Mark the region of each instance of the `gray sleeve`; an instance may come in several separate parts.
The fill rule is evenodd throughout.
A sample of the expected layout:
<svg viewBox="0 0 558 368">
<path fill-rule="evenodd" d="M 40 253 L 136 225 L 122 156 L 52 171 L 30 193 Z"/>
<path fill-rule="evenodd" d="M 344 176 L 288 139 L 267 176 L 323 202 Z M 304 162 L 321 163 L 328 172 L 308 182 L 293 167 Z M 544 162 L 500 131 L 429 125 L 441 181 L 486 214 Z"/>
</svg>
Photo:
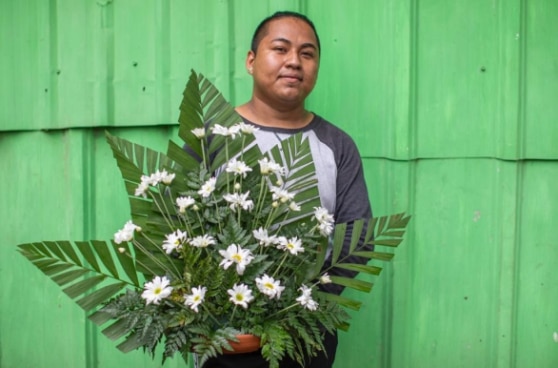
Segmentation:
<svg viewBox="0 0 558 368">
<path fill-rule="evenodd" d="M 345 263 L 356 263 L 365 264 L 367 259 L 355 256 L 348 256 L 349 249 L 350 235 L 354 220 L 361 219 L 369 219 L 373 216 L 368 196 L 367 186 L 365 181 L 361 157 L 353 140 L 345 133 L 331 126 L 325 126 L 332 131 L 326 131 L 322 132 L 322 138 L 326 144 L 330 145 L 335 153 L 335 158 L 337 167 L 336 190 L 336 203 L 334 216 L 336 223 L 348 223 L 348 230 L 343 249 L 339 258 Z M 357 272 L 336 268 L 331 270 L 330 275 L 348 277 L 354 277 Z M 343 291 L 344 287 L 336 284 L 328 284 L 323 287 L 325 291 L 339 295 Z M 326 261 L 325 267 L 329 267 L 332 264 L 330 259 Z M 366 247 L 365 250 L 371 250 L 371 247 Z M 363 247 L 362 242 L 357 247 Z"/>
</svg>

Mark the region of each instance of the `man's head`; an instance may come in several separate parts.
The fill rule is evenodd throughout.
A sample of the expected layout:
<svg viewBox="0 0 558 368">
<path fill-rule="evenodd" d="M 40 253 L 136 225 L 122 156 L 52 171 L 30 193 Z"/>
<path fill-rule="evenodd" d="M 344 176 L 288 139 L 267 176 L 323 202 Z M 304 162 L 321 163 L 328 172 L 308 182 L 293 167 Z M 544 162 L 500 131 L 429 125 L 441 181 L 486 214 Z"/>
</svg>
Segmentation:
<svg viewBox="0 0 558 368">
<path fill-rule="evenodd" d="M 321 52 L 321 47 L 319 37 L 317 33 L 316 29 L 313 23 L 309 18 L 302 14 L 296 12 L 288 11 L 279 11 L 261 21 L 257 27 L 252 38 L 251 47 L 251 51 L 255 53 L 257 52 L 257 49 L 263 37 L 267 34 L 268 28 L 269 23 L 274 20 L 288 17 L 295 18 L 301 20 L 307 24 L 313 31 L 317 42 L 318 52 Z"/>
<path fill-rule="evenodd" d="M 251 50 L 247 53 L 246 66 L 254 81 L 253 98 L 277 110 L 288 110 L 303 107 L 305 99 L 313 89 L 317 79 L 320 57 L 320 46 L 314 26 L 310 20 L 301 14 L 288 12 L 279 12 L 262 21 L 255 32 Z"/>
</svg>

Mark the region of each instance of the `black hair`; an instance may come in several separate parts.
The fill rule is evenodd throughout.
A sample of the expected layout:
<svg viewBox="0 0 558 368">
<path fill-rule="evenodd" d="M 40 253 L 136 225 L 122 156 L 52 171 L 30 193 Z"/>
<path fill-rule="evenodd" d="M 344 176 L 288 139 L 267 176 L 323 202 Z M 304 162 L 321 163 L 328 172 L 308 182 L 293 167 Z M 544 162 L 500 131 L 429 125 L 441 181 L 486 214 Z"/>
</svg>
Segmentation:
<svg viewBox="0 0 558 368">
<path fill-rule="evenodd" d="M 265 36 L 267 29 L 268 24 L 272 21 L 277 19 L 288 18 L 294 18 L 299 19 L 306 23 L 309 27 L 310 26 L 314 33 L 317 41 L 318 52 L 321 52 L 320 40 L 315 27 L 313 23 L 309 18 L 302 14 L 296 12 L 288 11 L 279 11 L 269 16 L 262 21 L 257 27 L 254 33 L 251 44 L 251 51 L 256 53 L 258 47 L 260 42 Z"/>
</svg>

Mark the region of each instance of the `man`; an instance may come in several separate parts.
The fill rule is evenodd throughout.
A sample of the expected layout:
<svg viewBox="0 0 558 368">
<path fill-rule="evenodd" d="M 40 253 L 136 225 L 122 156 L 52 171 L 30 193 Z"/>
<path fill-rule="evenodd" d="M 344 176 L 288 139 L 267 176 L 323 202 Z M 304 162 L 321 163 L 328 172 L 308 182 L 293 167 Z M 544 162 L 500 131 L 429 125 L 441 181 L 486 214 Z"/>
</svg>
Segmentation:
<svg viewBox="0 0 558 368">
<path fill-rule="evenodd" d="M 313 23 L 306 16 L 291 12 L 278 12 L 262 21 L 256 29 L 246 61 L 246 68 L 253 78 L 253 91 L 251 99 L 236 109 L 245 121 L 259 127 L 256 133 L 256 140 L 262 152 L 266 152 L 286 137 L 301 131 L 309 139 L 317 175 L 319 195 L 323 206 L 334 215 L 336 222 L 349 222 L 358 219 L 372 217 L 359 152 L 350 137 L 338 128 L 305 108 L 305 100 L 314 88 L 317 78 L 320 60 L 320 42 Z M 203 368 L 264 368 L 268 366 L 265 360 L 257 353 L 221 356 L 207 361 Z M 333 366 L 337 344 L 337 335 L 326 334 L 324 344 L 326 351 L 311 359 L 304 367 L 311 368 L 329 368 Z M 342 292 L 342 286 L 327 283 L 323 289 L 338 294 Z M 281 363 L 282 368 L 300 367 L 288 358 Z M 349 262 L 364 262 L 365 260 L 352 257 Z M 343 276 L 354 276 L 352 272 L 342 271 Z"/>
</svg>

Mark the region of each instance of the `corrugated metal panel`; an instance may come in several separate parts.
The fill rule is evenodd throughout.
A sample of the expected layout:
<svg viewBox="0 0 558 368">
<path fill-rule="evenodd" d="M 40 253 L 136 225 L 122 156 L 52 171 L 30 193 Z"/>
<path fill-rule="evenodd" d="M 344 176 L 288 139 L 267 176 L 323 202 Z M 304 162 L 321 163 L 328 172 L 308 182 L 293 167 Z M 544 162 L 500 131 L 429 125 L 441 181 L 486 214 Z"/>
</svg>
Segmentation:
<svg viewBox="0 0 558 368">
<path fill-rule="evenodd" d="M 524 61 L 523 81 L 521 93 L 524 103 L 523 113 L 525 124 L 524 128 L 521 132 L 523 141 L 521 158 L 531 158 L 554 159 L 558 158 L 558 106 L 555 98 L 558 94 L 558 47 L 551 36 L 558 33 L 558 24 L 556 14 L 558 14 L 558 2 L 552 1 L 524 1 L 523 16 L 526 31 L 524 39 L 525 45 L 522 57 Z"/>
<path fill-rule="evenodd" d="M 175 138 L 175 127 L 149 127 L 176 122 L 182 90 L 192 67 L 210 77 L 234 104 L 248 100 L 252 82 L 243 67 L 253 29 L 263 17 L 278 9 L 303 10 L 315 21 L 323 46 L 320 79 L 308 107 L 349 131 L 360 148 L 376 215 L 406 210 L 414 214 L 409 236 L 359 313 L 355 313 L 351 332 L 342 336 L 336 367 L 554 367 L 558 362 L 558 346 L 551 337 L 558 328 L 558 315 L 553 307 L 558 301 L 558 279 L 553 262 L 558 256 L 552 231 L 558 209 L 557 123 L 558 46 L 552 37 L 556 34 L 558 3 L 548 0 L 446 2 L 438 0 L 343 2 L 317 0 L 249 1 L 143 1 L 131 0 L 49 1 L 0 1 L 0 48 L 5 56 L 0 62 L 0 167 L 6 188 L 0 196 L 0 231 L 4 242 L 0 249 L 0 352 L 0 367 L 157 367 L 161 365 L 140 353 L 121 355 L 110 341 L 88 327 L 80 309 L 14 251 L 16 244 L 35 240 L 109 238 L 129 212 L 118 172 L 100 127 L 109 127 L 113 133 L 164 150 L 169 137 Z M 184 366 L 178 358 L 165 367 Z"/>
<path fill-rule="evenodd" d="M 15 245 L 38 240 L 85 239 L 110 239 L 118 225 L 129 219 L 129 209 L 123 184 L 102 130 L 69 130 L 56 132 L 32 132 L 4 134 L 0 137 L 0 172 L 10 173 L 8 188 L 0 198 L 0 210 L 2 242 L 0 261 L 1 280 L 4 286 L 0 292 L 0 340 L 2 351 L 0 362 L 1 368 L 32 367 L 43 368 L 66 367 L 114 367 L 129 366 L 150 368 L 161 367 L 159 357 L 153 360 L 141 351 L 123 355 L 115 347 L 115 343 L 102 336 L 98 330 L 86 322 L 85 314 L 55 284 L 48 280 L 16 252 Z M 145 128 L 111 132 L 153 147 L 165 147 L 170 133 L 168 128 Z M 164 367 L 184 367 L 185 363 L 178 356 Z"/>
</svg>

